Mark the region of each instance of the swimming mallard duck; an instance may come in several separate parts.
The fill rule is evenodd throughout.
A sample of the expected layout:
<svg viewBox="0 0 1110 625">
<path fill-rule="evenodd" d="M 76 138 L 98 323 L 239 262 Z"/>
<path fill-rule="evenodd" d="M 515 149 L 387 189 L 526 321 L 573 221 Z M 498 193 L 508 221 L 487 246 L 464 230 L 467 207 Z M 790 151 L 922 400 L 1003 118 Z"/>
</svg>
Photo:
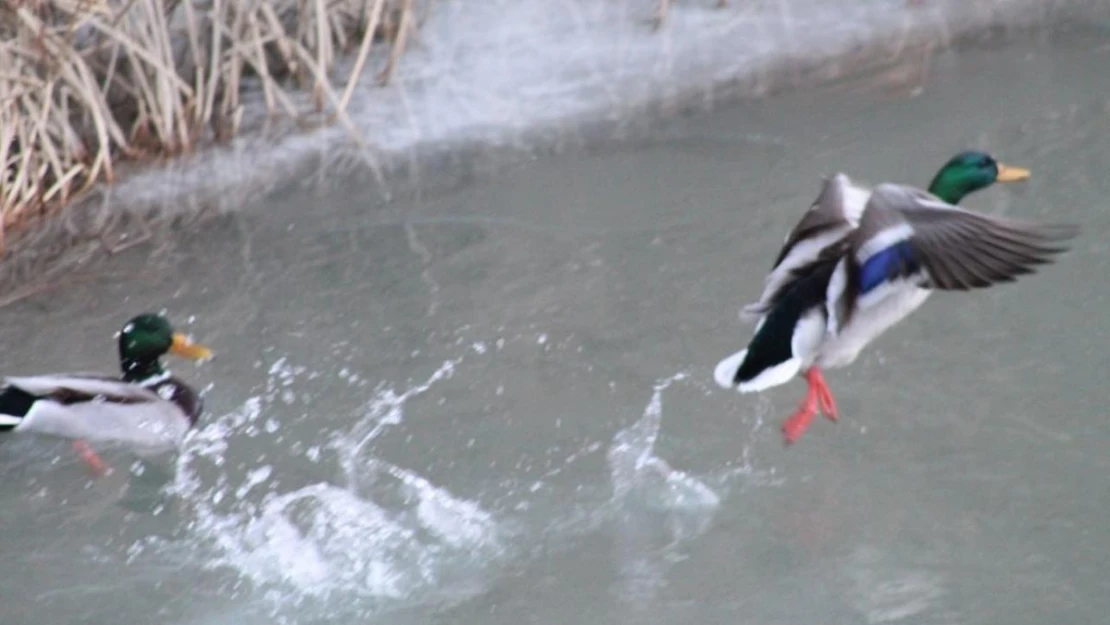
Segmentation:
<svg viewBox="0 0 1110 625">
<path fill-rule="evenodd" d="M 884 183 L 869 191 L 840 173 L 825 182 L 818 199 L 791 232 L 768 277 L 760 300 L 742 309 L 741 317 L 759 321 L 748 347 L 720 361 L 713 374 L 718 384 L 744 393 L 761 391 L 785 383 L 801 372 L 809 387 L 804 402 L 782 427 L 787 443 L 795 442 L 806 429 L 819 406 L 829 420 L 837 420 L 836 406 L 820 370 L 850 365 L 866 345 L 914 311 L 934 290 L 971 290 L 1013 280 L 1066 249 L 1056 244 L 1078 234 L 1077 227 L 1039 224 L 971 212 L 954 206 L 966 195 L 995 183 L 1027 179 L 1029 171 L 1000 164 L 987 154 L 969 151 L 953 158 L 938 172 L 927 192 L 908 186 Z"/>
<path fill-rule="evenodd" d="M 164 369 L 159 359 L 168 352 L 194 361 L 208 358 L 212 352 L 176 331 L 162 315 L 142 313 L 127 322 L 119 334 L 118 344 L 122 377 L 83 373 L 6 378 L 0 390 L 0 431 L 35 432 L 76 439 L 73 446 L 94 471 L 102 472 L 100 461 L 83 440 L 117 441 L 148 449 L 176 444 L 195 423 L 202 410 L 202 401 L 194 389 Z"/>
</svg>

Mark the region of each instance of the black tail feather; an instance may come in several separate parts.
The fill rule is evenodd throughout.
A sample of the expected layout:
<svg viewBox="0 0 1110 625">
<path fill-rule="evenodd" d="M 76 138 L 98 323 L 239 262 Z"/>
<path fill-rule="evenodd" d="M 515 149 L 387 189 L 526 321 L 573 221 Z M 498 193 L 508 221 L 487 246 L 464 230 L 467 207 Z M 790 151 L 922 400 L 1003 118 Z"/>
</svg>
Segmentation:
<svg viewBox="0 0 1110 625">
<path fill-rule="evenodd" d="M 10 417 L 23 418 L 29 413 L 33 405 L 39 398 L 16 387 L 8 385 L 0 389 L 0 415 Z M 12 430 L 19 423 L 6 423 L 7 419 L 0 421 L 0 431 Z"/>
</svg>

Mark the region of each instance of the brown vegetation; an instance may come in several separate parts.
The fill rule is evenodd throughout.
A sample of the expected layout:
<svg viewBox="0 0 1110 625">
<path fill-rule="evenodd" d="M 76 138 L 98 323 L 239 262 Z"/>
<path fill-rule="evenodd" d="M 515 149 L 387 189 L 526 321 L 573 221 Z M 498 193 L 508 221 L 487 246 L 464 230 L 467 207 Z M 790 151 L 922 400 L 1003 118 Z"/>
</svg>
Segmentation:
<svg viewBox="0 0 1110 625">
<path fill-rule="evenodd" d="M 100 180 L 110 181 L 120 160 L 157 158 L 190 151 L 206 141 L 227 139 L 238 131 L 243 112 L 241 97 L 246 83 L 260 90 L 269 113 L 298 118 L 310 112 L 355 129 L 343 113 L 373 49 L 383 48 L 381 81 L 386 81 L 415 24 L 415 0 L 3 0 L 0 9 L 0 181 L 0 252 L 6 232 L 64 203 Z M 354 62 L 340 88 L 332 87 L 337 62 L 345 53 L 355 51 Z M 311 92 L 311 106 L 298 105 L 293 90 Z"/>
</svg>

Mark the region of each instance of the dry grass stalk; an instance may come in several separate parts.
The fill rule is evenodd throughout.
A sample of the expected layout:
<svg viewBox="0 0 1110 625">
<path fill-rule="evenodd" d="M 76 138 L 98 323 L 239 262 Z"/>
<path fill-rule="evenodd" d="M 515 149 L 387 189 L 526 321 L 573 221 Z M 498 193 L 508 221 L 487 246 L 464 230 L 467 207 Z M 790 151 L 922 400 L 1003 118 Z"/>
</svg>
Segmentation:
<svg viewBox="0 0 1110 625">
<path fill-rule="evenodd" d="M 158 158 L 194 150 L 201 141 L 226 139 L 237 132 L 242 117 L 241 88 L 247 80 L 258 83 L 269 113 L 297 118 L 308 112 L 298 107 L 291 88 L 310 90 L 314 109 L 331 121 L 338 120 L 364 144 L 344 112 L 374 48 L 386 47 L 382 79 L 387 80 L 414 27 L 414 0 L 6 0 L 0 4 L 0 164 L 0 254 L 5 233 L 62 204 L 100 180 L 112 180 L 119 159 Z M 357 47 L 357 57 L 340 95 L 331 84 L 338 60 Z"/>
</svg>

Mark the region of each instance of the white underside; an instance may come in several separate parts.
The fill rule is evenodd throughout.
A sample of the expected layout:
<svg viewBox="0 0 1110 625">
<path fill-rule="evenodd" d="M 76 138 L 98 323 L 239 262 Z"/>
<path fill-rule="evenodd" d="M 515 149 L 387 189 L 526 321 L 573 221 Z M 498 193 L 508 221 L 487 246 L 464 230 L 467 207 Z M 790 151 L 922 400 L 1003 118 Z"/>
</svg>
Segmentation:
<svg viewBox="0 0 1110 625">
<path fill-rule="evenodd" d="M 829 331 L 814 363 L 823 368 L 845 367 L 855 361 L 861 350 L 892 326 L 905 318 L 924 303 L 932 291 L 915 286 L 915 277 L 909 279 L 884 283 L 860 298 L 849 323 L 838 331 L 832 325 L 832 310 L 830 310 L 830 326 Z"/>
<path fill-rule="evenodd" d="M 118 382 L 61 376 L 37 376 L 21 378 L 9 378 L 7 382 L 31 393 L 45 393 L 62 386 L 96 394 L 120 396 L 125 395 L 139 402 L 126 404 L 104 401 L 91 401 L 66 405 L 46 400 L 37 401 L 25 417 L 19 420 L 4 414 L 0 418 L 18 421 L 15 432 L 32 432 L 88 441 L 115 442 L 146 450 L 154 450 L 177 446 L 190 428 L 190 421 L 177 405 L 163 399 L 153 392 L 135 385 Z"/>
</svg>

